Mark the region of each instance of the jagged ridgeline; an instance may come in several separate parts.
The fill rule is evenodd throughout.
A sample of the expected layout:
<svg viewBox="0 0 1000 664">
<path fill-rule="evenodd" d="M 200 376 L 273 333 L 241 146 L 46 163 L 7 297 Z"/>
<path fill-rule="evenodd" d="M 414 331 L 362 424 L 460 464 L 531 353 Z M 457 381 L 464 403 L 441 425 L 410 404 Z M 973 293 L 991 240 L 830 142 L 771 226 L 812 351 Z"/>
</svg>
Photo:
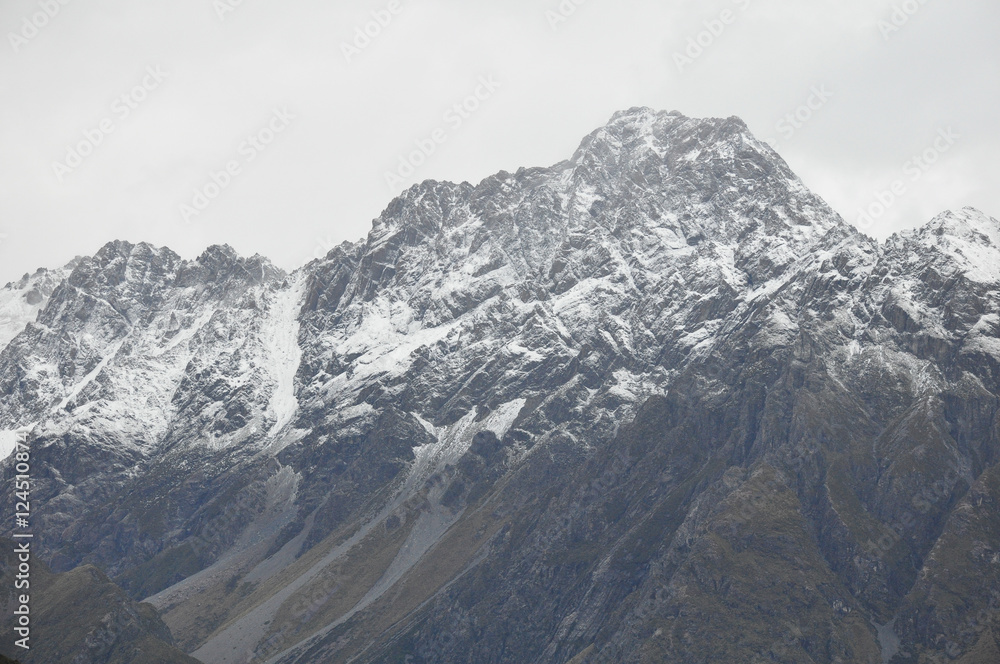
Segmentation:
<svg viewBox="0 0 1000 664">
<path fill-rule="evenodd" d="M 880 244 L 844 222 L 739 121 L 631 109 L 587 137 L 572 158 L 555 166 L 499 173 L 477 185 L 423 182 L 392 202 L 363 241 L 345 244 L 291 274 L 222 246 L 186 261 L 167 249 L 115 242 L 61 270 L 41 271 L 0 291 L 0 430 L 31 429 L 35 549 L 54 571 L 53 587 L 84 576 L 107 590 L 34 635 L 40 640 L 73 634 L 49 660 L 0 648 L 26 662 L 118 662 L 92 644 L 156 638 L 157 662 L 185 661 L 171 647 L 209 664 L 687 663 L 997 664 L 1000 629 L 1000 222 L 972 209 L 949 212 Z M 104 637 L 105 616 L 131 615 L 133 630 Z M 3 494 L 0 508 L 13 514 L 12 496 Z"/>
</svg>

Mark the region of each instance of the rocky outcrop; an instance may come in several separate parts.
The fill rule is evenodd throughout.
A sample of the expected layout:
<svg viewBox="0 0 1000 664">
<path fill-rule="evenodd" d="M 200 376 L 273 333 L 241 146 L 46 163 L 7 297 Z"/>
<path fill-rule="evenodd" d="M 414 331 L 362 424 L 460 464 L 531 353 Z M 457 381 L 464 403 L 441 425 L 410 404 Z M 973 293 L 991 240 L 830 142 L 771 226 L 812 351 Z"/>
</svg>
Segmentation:
<svg viewBox="0 0 1000 664">
<path fill-rule="evenodd" d="M 84 566 L 62 574 L 53 574 L 42 561 L 32 559 L 28 573 L 18 572 L 19 558 L 14 552 L 17 542 L 2 538 L 0 545 L 4 553 L 0 559 L 0 580 L 3 584 L 4 626 L 5 639 L 0 646 L 0 651 L 25 664 L 91 664 L 148 662 L 152 664 L 192 664 L 197 661 L 175 648 L 170 632 L 151 605 L 134 602 L 101 572 L 92 566 Z M 29 597 L 30 632 L 24 648 L 15 645 L 14 640 L 22 637 L 15 633 L 15 609 L 22 606 L 18 599 L 22 594 Z M 15 591 L 15 577 L 18 573 L 31 585 Z"/>
</svg>

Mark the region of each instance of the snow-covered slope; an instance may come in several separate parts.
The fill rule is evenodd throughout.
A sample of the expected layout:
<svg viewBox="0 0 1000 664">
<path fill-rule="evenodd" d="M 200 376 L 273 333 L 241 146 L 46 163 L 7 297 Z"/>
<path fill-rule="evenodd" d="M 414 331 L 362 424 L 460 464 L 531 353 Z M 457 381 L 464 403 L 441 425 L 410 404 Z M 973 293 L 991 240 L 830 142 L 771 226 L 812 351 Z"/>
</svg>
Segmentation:
<svg viewBox="0 0 1000 664">
<path fill-rule="evenodd" d="M 55 270 L 38 269 L 33 275 L 26 274 L 20 281 L 9 283 L 0 290 L 0 350 L 4 347 L 25 328 L 27 324 L 34 321 L 39 311 L 44 307 L 56 286 L 67 277 L 75 264 L 75 261 L 61 269 Z"/>
<path fill-rule="evenodd" d="M 34 320 L 48 301 L 53 291 L 68 275 L 76 261 L 59 270 L 51 270 L 40 269 L 16 282 L 9 283 L 0 290 L 0 351 L 4 348 Z M 15 448 L 20 431 L 30 429 L 34 422 L 23 422 L 21 427 L 5 429 L 0 426 L 0 460 L 7 458 Z"/>
</svg>

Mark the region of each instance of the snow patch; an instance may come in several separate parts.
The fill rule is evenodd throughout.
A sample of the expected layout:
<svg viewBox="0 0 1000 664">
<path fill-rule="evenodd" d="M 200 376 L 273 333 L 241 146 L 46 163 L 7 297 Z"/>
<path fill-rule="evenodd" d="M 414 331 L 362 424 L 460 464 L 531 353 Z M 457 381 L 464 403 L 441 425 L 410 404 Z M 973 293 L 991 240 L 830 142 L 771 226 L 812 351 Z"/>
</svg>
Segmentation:
<svg viewBox="0 0 1000 664">
<path fill-rule="evenodd" d="M 294 393 L 295 377 L 301 362 L 302 354 L 298 341 L 300 327 L 298 315 L 305 288 L 305 275 L 300 275 L 291 287 L 277 294 L 262 327 L 261 336 L 269 373 L 276 383 L 268 405 L 267 415 L 275 420 L 267 436 L 273 437 L 291 422 L 298 408 L 298 403 Z"/>
<path fill-rule="evenodd" d="M 22 431 L 0 430 L 0 461 L 5 460 L 13 453 L 16 448 L 18 440 L 23 436 Z"/>
<path fill-rule="evenodd" d="M 518 399 L 502 405 L 477 423 L 478 408 L 475 408 L 454 424 L 444 427 L 431 427 L 432 435 L 437 436 L 437 441 L 413 449 L 416 459 L 404 486 L 404 493 L 417 489 L 432 475 L 449 464 L 454 465 L 471 446 L 474 436 L 480 432 L 491 431 L 499 438 L 503 438 L 526 403 L 526 399 Z"/>
<path fill-rule="evenodd" d="M 25 291 L 10 289 L 2 289 L 0 293 L 0 350 L 6 347 L 18 334 L 25 329 L 26 325 L 36 319 L 38 312 L 44 304 L 30 305 L 24 298 Z"/>
<path fill-rule="evenodd" d="M 26 277 L 19 282 L 10 284 L 0 289 L 0 351 L 7 347 L 12 340 L 25 329 L 28 324 L 35 321 L 39 312 L 49 301 L 49 293 L 69 274 L 69 267 L 58 270 L 50 271 L 40 270 L 33 275 Z"/>
<path fill-rule="evenodd" d="M 101 374 L 108 365 L 117 355 L 129 337 L 127 335 L 113 345 L 113 347 L 102 359 L 80 382 L 75 385 L 67 396 L 62 401 L 58 406 L 56 410 L 61 410 L 65 409 L 67 405 L 76 400 L 80 393 Z"/>
<path fill-rule="evenodd" d="M 935 234 L 932 241 L 936 247 L 960 266 L 965 266 L 964 273 L 969 280 L 984 283 L 1000 283 L 1000 223 L 976 210 L 968 208 L 955 212 L 946 212 L 938 216 L 919 232 L 926 234 L 931 231 Z"/>
</svg>

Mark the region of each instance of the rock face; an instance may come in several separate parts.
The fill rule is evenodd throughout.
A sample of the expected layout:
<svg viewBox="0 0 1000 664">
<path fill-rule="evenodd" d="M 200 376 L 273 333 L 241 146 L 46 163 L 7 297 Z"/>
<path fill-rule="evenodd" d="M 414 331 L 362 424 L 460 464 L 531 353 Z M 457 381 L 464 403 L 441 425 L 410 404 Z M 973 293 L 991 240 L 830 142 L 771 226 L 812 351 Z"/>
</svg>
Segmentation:
<svg viewBox="0 0 1000 664">
<path fill-rule="evenodd" d="M 304 662 L 783 662 L 993 662 L 1000 634 L 1000 223 L 972 209 L 950 212 L 880 245 L 846 224 L 737 119 L 708 120 L 632 108 L 586 138 L 570 161 L 495 175 L 477 185 L 424 182 L 392 202 L 363 241 L 343 245 L 291 275 L 220 246 L 189 262 L 164 249 L 115 242 L 75 264 L 26 326 L 0 353 L 0 430 L 31 427 L 36 540 L 57 572 L 94 564 L 132 595 L 155 605 L 181 648 L 207 663 Z"/>
</svg>

